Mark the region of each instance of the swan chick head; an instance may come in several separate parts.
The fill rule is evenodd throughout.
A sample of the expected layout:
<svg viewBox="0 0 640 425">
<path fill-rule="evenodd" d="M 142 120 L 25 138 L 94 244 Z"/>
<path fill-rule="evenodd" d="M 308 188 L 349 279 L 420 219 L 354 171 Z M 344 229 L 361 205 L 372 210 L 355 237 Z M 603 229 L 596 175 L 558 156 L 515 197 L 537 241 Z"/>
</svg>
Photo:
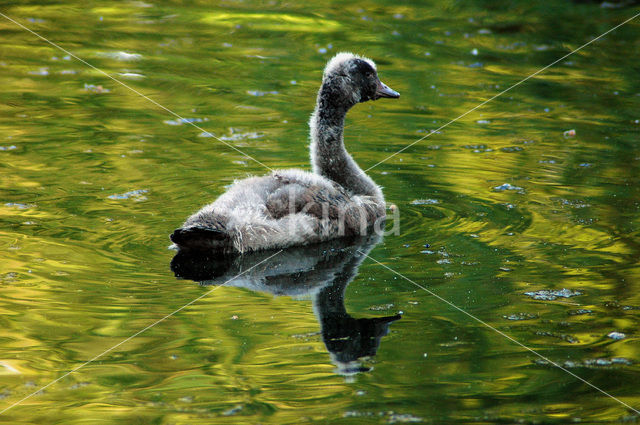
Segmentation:
<svg viewBox="0 0 640 425">
<path fill-rule="evenodd" d="M 345 101 L 354 105 L 358 103 L 381 98 L 397 98 L 401 95 L 382 83 L 378 77 L 376 64 L 371 59 L 350 53 L 342 52 L 333 57 L 328 63 L 325 68 L 323 76 L 323 85 L 328 85 L 333 89 L 329 92 L 334 96 L 342 98 Z"/>
</svg>

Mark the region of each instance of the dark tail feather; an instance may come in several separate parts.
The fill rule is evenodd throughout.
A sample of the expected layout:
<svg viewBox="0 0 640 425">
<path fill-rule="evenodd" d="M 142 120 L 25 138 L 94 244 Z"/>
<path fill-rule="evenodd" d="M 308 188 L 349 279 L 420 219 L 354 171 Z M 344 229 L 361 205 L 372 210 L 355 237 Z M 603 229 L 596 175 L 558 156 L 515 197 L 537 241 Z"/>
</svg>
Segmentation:
<svg viewBox="0 0 640 425">
<path fill-rule="evenodd" d="M 177 228 L 170 236 L 170 239 L 179 247 L 183 249 L 196 249 L 200 250 L 219 249 L 223 249 L 230 243 L 230 238 L 227 233 L 217 229 L 198 227 Z"/>
</svg>

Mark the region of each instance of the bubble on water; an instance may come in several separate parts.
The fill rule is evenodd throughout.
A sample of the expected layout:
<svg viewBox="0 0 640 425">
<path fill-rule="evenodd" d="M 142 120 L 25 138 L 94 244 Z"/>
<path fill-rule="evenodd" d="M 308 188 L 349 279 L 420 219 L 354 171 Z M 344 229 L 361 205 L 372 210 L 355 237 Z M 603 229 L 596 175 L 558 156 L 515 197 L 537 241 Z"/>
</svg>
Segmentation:
<svg viewBox="0 0 640 425">
<path fill-rule="evenodd" d="M 492 189 L 495 191 L 511 191 L 524 192 L 523 188 L 518 186 L 512 185 L 509 183 L 504 183 L 504 184 L 497 186 Z"/>
<path fill-rule="evenodd" d="M 248 94 L 253 96 L 260 97 L 270 94 L 273 95 L 279 94 L 279 92 L 277 91 L 266 91 L 254 90 L 251 90 L 247 91 Z"/>
<path fill-rule="evenodd" d="M 236 414 L 240 412 L 243 408 L 243 406 L 241 405 L 236 405 L 234 407 L 223 412 L 222 413 L 223 416 L 231 416 Z"/>
<path fill-rule="evenodd" d="M 109 199 L 118 200 L 129 199 L 133 199 L 138 202 L 143 201 L 148 198 L 142 194 L 148 193 L 149 189 L 138 189 L 140 190 L 135 190 L 127 192 L 120 194 L 115 194 L 108 196 Z"/>
<path fill-rule="evenodd" d="M 208 118 L 178 118 L 180 119 L 171 120 L 167 120 L 163 121 L 165 124 L 174 126 L 191 123 L 196 123 L 208 121 Z"/>
<path fill-rule="evenodd" d="M 86 382 L 82 381 L 84 382 L 79 382 L 75 383 L 69 387 L 72 391 L 73 390 L 85 387 L 91 384 L 89 383 L 91 382 Z"/>
<path fill-rule="evenodd" d="M 577 209 L 590 207 L 591 205 L 585 202 L 580 200 L 576 200 L 560 199 L 559 202 L 563 205 L 568 206 L 572 208 L 577 208 Z"/>
<path fill-rule="evenodd" d="M 484 144 L 473 144 L 469 145 L 466 145 L 462 146 L 466 149 L 470 149 L 475 153 L 490 152 L 494 150 L 490 148 L 489 148 Z"/>
<path fill-rule="evenodd" d="M 47 76 L 49 75 L 49 71 L 48 68 L 44 67 L 42 67 L 37 70 L 29 71 L 28 73 L 29 75 L 42 76 Z"/>
<path fill-rule="evenodd" d="M 146 78 L 146 76 L 138 73 L 129 72 L 125 72 L 123 73 L 119 73 L 119 76 L 126 79 L 142 79 Z"/>
<path fill-rule="evenodd" d="M 85 83 L 84 86 L 84 90 L 88 92 L 95 93 L 107 93 L 111 91 L 101 85 L 99 85 L 89 84 Z"/>
<path fill-rule="evenodd" d="M 130 53 L 122 51 L 115 52 L 102 52 L 98 53 L 98 56 L 107 58 L 119 61 L 136 61 L 141 59 L 142 55 L 135 53 Z"/>
<path fill-rule="evenodd" d="M 419 423 L 425 422 L 423 418 L 415 416 L 408 414 L 402 414 L 390 413 L 387 422 L 388 424 L 405 423 L 416 423 L 421 422 Z"/>
<path fill-rule="evenodd" d="M 624 333 L 613 331 L 614 332 L 610 332 L 607 336 L 610 338 L 614 340 L 620 340 L 625 338 L 626 336 Z"/>
<path fill-rule="evenodd" d="M 592 313 L 592 310 L 586 309 L 579 309 L 577 310 L 569 311 L 567 314 L 574 316 L 577 315 L 581 315 L 588 314 Z"/>
<path fill-rule="evenodd" d="M 390 303 L 391 304 L 377 305 L 376 305 L 369 307 L 369 310 L 376 311 L 383 311 L 392 309 L 394 306 L 394 304 Z"/>
<path fill-rule="evenodd" d="M 630 360 L 625 358 L 619 357 L 606 359 L 608 358 L 589 359 L 582 361 L 567 360 L 560 364 L 566 368 L 575 368 L 579 367 L 596 368 L 619 365 L 631 365 L 634 363 Z M 541 359 L 537 359 L 533 361 L 540 365 L 552 365 L 549 361 Z"/>
<path fill-rule="evenodd" d="M 560 290 L 542 290 L 529 292 L 525 292 L 524 294 L 534 299 L 538 300 L 549 301 L 554 300 L 558 298 L 568 298 L 583 295 L 583 293 L 579 291 L 573 291 L 569 289 L 564 288 Z"/>
<path fill-rule="evenodd" d="M 536 319 L 540 316 L 536 315 L 538 314 L 520 312 L 518 313 L 514 313 L 509 315 L 505 315 L 502 317 L 508 320 L 517 321 L 519 321 Z"/>
<path fill-rule="evenodd" d="M 557 338 L 563 340 L 572 344 L 580 342 L 578 339 L 570 335 L 566 334 L 560 334 L 552 332 L 546 331 L 538 331 L 537 330 L 536 335 L 543 336 L 545 336 Z"/>
<path fill-rule="evenodd" d="M 343 413 L 343 418 L 359 417 L 363 417 L 367 416 L 371 417 L 376 415 L 372 412 L 349 411 L 347 411 Z"/>
<path fill-rule="evenodd" d="M 411 203 L 411 205 L 433 205 L 438 204 L 441 202 L 439 200 L 435 199 L 416 199 L 418 200 L 413 200 Z"/>
<path fill-rule="evenodd" d="M 613 358 L 609 359 L 603 358 L 597 359 L 592 359 L 584 361 L 584 366 L 609 366 L 619 364 L 626 365 L 630 365 L 634 363 L 626 358 Z"/>
<path fill-rule="evenodd" d="M 13 202 L 10 202 L 3 204 L 7 207 L 15 208 L 20 209 L 22 210 L 36 207 L 36 205 L 34 204 L 17 203 Z"/>
<path fill-rule="evenodd" d="M 222 136 L 218 137 L 222 140 L 227 141 L 233 141 L 249 139 L 257 139 L 263 137 L 264 135 L 260 133 L 254 132 L 249 132 L 245 133 L 235 133 L 229 136 Z"/>
<path fill-rule="evenodd" d="M 510 153 L 515 152 L 519 152 L 524 150 L 524 148 L 519 146 L 512 146 L 508 147 L 504 147 L 500 149 L 501 151 Z"/>
</svg>

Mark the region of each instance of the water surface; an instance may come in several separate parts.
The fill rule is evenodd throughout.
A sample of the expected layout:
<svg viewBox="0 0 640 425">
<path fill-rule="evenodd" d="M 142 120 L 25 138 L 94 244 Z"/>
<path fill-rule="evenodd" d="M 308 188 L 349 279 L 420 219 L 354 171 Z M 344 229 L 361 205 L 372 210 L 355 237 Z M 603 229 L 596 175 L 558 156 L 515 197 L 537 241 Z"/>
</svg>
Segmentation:
<svg viewBox="0 0 640 425">
<path fill-rule="evenodd" d="M 639 21 L 633 21 L 368 172 L 401 212 L 401 233 L 365 246 L 370 256 L 629 405 L 640 410 L 638 325 L 640 320 L 640 138 Z M 383 423 L 604 423 L 639 420 L 633 411 L 369 259 L 339 248 L 293 254 L 266 269 L 281 286 L 248 287 L 265 276 L 222 287 L 5 413 L 0 418 L 5 423 L 210 423 L 214 424 Z M 325 62 L 339 50 L 355 51 L 376 60 L 382 80 L 403 95 L 399 100 L 360 104 L 347 117 L 346 142 L 351 153 L 366 169 L 640 11 L 637 6 L 603 7 L 597 3 L 524 1 L 508 2 L 220 2 L 64 2 L 6 2 L 1 11 L 271 168 L 308 167 L 307 125 Z M 0 291 L 0 410 L 10 405 L 214 288 L 173 276 L 168 234 L 196 209 L 217 196 L 235 179 L 266 172 L 265 168 L 8 21 L 0 17 L 0 176 L 2 183 L 0 206 Z M 356 342 L 359 333 L 325 336 L 330 322 L 345 330 L 401 312 L 403 317 L 368 334 L 369 356 L 346 368 L 336 358 L 334 341 Z M 320 315 L 324 304 L 340 314 Z M 334 288 L 337 270 L 348 270 Z"/>
</svg>

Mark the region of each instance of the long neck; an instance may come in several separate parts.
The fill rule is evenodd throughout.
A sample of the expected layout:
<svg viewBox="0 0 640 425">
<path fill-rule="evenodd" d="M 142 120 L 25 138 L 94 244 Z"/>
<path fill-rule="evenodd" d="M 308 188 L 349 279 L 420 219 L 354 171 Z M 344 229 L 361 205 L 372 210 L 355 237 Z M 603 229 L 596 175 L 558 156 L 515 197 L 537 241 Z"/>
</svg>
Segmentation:
<svg viewBox="0 0 640 425">
<path fill-rule="evenodd" d="M 330 84 L 324 82 L 318 94 L 316 107 L 310 121 L 310 135 L 311 139 L 310 150 L 311 159 L 314 173 L 319 174 L 334 181 L 353 194 L 373 196 L 383 200 L 382 190 L 364 172 L 347 152 L 344 145 L 343 136 L 344 122 L 346 114 L 352 105 L 336 101 L 340 96 L 336 95 Z"/>
</svg>

